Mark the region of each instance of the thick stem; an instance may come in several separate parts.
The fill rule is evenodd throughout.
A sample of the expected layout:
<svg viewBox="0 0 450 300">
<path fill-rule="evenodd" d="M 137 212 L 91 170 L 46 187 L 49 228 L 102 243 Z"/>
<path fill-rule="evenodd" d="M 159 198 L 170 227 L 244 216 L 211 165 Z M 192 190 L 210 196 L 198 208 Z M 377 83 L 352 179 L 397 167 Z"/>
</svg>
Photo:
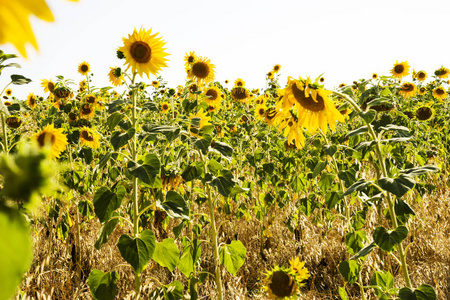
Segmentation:
<svg viewBox="0 0 450 300">
<path fill-rule="evenodd" d="M 3 150 L 4 153 L 8 153 L 8 139 L 6 125 L 6 121 L 4 113 L 0 112 L 2 126 Z"/>
</svg>

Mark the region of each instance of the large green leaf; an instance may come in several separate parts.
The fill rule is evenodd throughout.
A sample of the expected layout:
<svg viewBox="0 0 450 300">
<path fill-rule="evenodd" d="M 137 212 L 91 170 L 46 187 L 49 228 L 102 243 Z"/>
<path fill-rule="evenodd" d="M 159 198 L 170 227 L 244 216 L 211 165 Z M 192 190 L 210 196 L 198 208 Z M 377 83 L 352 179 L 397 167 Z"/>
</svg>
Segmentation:
<svg viewBox="0 0 450 300">
<path fill-rule="evenodd" d="M 180 300 L 184 299 L 183 296 L 183 285 L 180 281 L 175 281 L 171 282 L 171 283 L 157 288 L 151 292 L 148 299 L 161 300 Z"/>
<path fill-rule="evenodd" d="M 400 290 L 398 295 L 401 300 L 436 300 L 437 298 L 436 292 L 435 292 L 433 287 L 429 285 L 423 284 L 413 291 L 409 288 L 405 287 L 401 289 Z"/>
<path fill-rule="evenodd" d="M 161 242 L 157 242 L 153 256 L 153 260 L 163 267 L 167 267 L 172 273 L 179 262 L 179 250 L 177 246 L 172 238 L 166 238 Z"/>
<path fill-rule="evenodd" d="M 373 239 L 377 246 L 386 251 L 390 252 L 394 250 L 397 244 L 401 243 L 408 235 L 408 229 L 404 226 L 398 226 L 394 231 L 389 231 L 383 227 L 377 227 L 373 234 Z"/>
<path fill-rule="evenodd" d="M 315 167 L 313 171 L 312 177 L 314 178 L 320 174 L 320 172 L 322 172 L 325 168 L 327 165 L 327 161 L 325 160 L 320 162 L 315 166 Z"/>
<path fill-rule="evenodd" d="M 119 112 L 115 112 L 108 116 L 107 121 L 107 125 L 109 130 L 111 131 L 115 130 L 114 129 L 117 125 L 125 116 L 123 113 Z"/>
<path fill-rule="evenodd" d="M 223 142 L 213 140 L 210 145 L 210 150 L 218 153 L 224 157 L 226 158 L 230 158 L 231 157 L 233 152 L 233 148 L 229 145 Z"/>
<path fill-rule="evenodd" d="M 174 191 L 168 191 L 166 194 L 166 199 L 163 203 L 157 202 L 158 207 L 162 208 L 171 218 L 177 219 L 181 218 L 182 219 L 189 219 L 189 208 L 188 204 L 183 197 L 176 192 Z"/>
<path fill-rule="evenodd" d="M 367 181 L 363 178 L 361 178 L 350 186 L 344 193 L 343 196 L 345 196 L 350 194 L 356 191 L 359 191 L 364 190 L 364 189 L 372 184 L 372 182 L 368 181 Z"/>
<path fill-rule="evenodd" d="M 155 250 L 155 236 L 153 232 L 149 230 L 144 230 L 139 237 L 134 238 L 124 234 L 120 237 L 117 245 L 122 256 L 134 269 L 137 274 L 140 274 L 146 267 L 153 255 Z"/>
<path fill-rule="evenodd" d="M 108 242 L 109 237 L 114 230 L 119 220 L 118 218 L 110 220 L 109 220 L 105 222 L 102 226 L 100 230 L 96 241 L 94 245 L 97 250 L 101 250 L 102 245 Z M 112 216 L 118 215 L 115 211 Z"/>
<path fill-rule="evenodd" d="M 211 146 L 212 139 L 211 135 L 207 134 L 204 134 L 201 139 L 197 139 L 194 143 L 194 146 L 199 149 L 200 149 L 203 154 L 206 155 L 208 151 L 210 144 Z"/>
<path fill-rule="evenodd" d="M 27 84 L 32 81 L 31 79 L 27 78 L 22 75 L 13 74 L 12 76 L 11 74 L 11 80 L 12 84 L 18 85 L 22 85 Z"/>
<path fill-rule="evenodd" d="M 0 287 L 0 299 L 11 299 L 16 291 L 17 286 L 21 283 L 23 276 L 30 266 L 32 261 L 32 245 L 29 227 L 27 223 L 20 213 L 15 210 L 7 208 L 2 208 L 0 203 Z"/>
<path fill-rule="evenodd" d="M 114 191 L 111 190 L 107 187 L 102 187 L 95 193 L 93 202 L 94 208 L 95 213 L 101 222 L 105 222 L 110 218 L 114 211 L 120 207 L 123 199 L 126 193 L 126 189 L 122 186 L 118 185 Z"/>
<path fill-rule="evenodd" d="M 368 126 L 366 125 L 367 126 L 362 126 L 352 131 L 347 134 L 347 137 L 351 137 L 360 135 L 365 133 L 368 132 Z"/>
<path fill-rule="evenodd" d="M 367 239 L 366 236 L 366 232 L 363 230 L 358 230 L 360 231 L 356 231 L 347 233 L 345 238 L 346 240 L 347 249 L 350 254 L 354 254 L 359 252 L 364 247 L 364 243 Z"/>
<path fill-rule="evenodd" d="M 218 176 L 214 178 L 213 179 L 209 184 L 212 186 L 216 187 L 218 191 L 222 196 L 227 197 L 228 197 L 236 183 L 233 179 L 233 175 L 230 170 L 225 169 L 218 171 Z"/>
<path fill-rule="evenodd" d="M 383 177 L 378 180 L 378 185 L 383 189 L 395 195 L 400 198 L 401 197 L 414 187 L 415 183 L 415 181 L 413 177 L 409 175 L 405 174 L 400 174 L 399 176 L 395 178 L 391 178 Z"/>
<path fill-rule="evenodd" d="M 433 165 L 424 165 L 426 166 L 417 167 L 403 170 L 402 173 L 407 174 L 414 177 L 425 174 L 429 172 L 439 172 L 440 170 L 441 169 Z"/>
<path fill-rule="evenodd" d="M 361 117 L 365 120 L 366 123 L 370 123 L 375 119 L 376 115 L 376 111 L 371 109 L 365 112 L 360 112 L 359 115 Z"/>
<path fill-rule="evenodd" d="M 156 134 L 155 133 L 163 134 L 170 143 L 172 141 L 179 136 L 180 131 L 181 131 L 179 127 L 173 126 L 162 125 L 158 125 L 156 126 L 150 126 L 152 127 L 146 129 L 144 126 L 144 130 L 145 128 L 148 133 Z"/>
<path fill-rule="evenodd" d="M 195 239 L 191 242 L 187 237 L 183 237 L 181 240 L 183 248 L 183 252 L 181 256 L 178 264 L 178 268 L 185 276 L 189 278 L 192 273 L 193 273 L 195 265 L 200 257 L 201 255 L 201 248 L 200 246 L 201 242 L 197 239 Z"/>
<path fill-rule="evenodd" d="M 200 178 L 203 173 L 203 162 L 194 162 L 187 166 L 181 175 L 184 181 L 187 182 Z"/>
<path fill-rule="evenodd" d="M 130 139 L 134 137 L 135 132 L 135 128 L 130 128 L 125 132 L 115 131 L 111 136 L 111 144 L 112 144 L 115 151 L 116 151 L 127 144 Z"/>
<path fill-rule="evenodd" d="M 220 263 L 225 266 L 228 271 L 233 275 L 236 275 L 240 267 L 244 264 L 246 255 L 246 249 L 240 240 L 235 240 L 228 244 L 222 246 L 219 251 Z"/>
<path fill-rule="evenodd" d="M 127 168 L 130 173 L 131 174 L 139 179 L 143 182 L 151 187 L 155 188 L 160 187 L 160 182 L 159 177 L 161 165 L 158 156 L 155 154 L 147 154 L 144 158 L 143 164 L 139 164 L 138 162 L 130 161 L 127 164 Z"/>
<path fill-rule="evenodd" d="M 374 289 L 375 293 L 379 298 L 384 299 L 389 299 L 388 296 L 391 292 L 394 286 L 394 278 L 390 272 L 386 271 L 375 271 L 370 281 L 370 285 L 372 286 L 376 286 L 380 289 Z"/>
<path fill-rule="evenodd" d="M 114 299 L 117 291 L 117 286 L 116 282 L 119 277 L 116 271 L 105 273 L 100 270 L 94 269 L 90 272 L 88 282 L 89 286 L 92 297 L 96 300 L 110 300 Z"/>
<path fill-rule="evenodd" d="M 351 285 L 353 285 L 358 279 L 359 274 L 361 270 L 361 265 L 355 260 L 351 260 L 349 261 L 341 261 L 339 264 L 338 268 L 340 272 L 347 282 Z"/>
</svg>

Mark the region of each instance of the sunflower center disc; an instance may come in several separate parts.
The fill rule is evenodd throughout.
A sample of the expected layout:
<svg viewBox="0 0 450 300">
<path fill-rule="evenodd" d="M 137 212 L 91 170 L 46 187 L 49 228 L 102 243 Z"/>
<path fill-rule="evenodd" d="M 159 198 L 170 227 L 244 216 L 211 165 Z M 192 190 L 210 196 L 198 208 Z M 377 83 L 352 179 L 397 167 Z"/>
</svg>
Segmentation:
<svg viewBox="0 0 450 300">
<path fill-rule="evenodd" d="M 83 105 L 81 109 L 82 114 L 85 115 L 89 115 L 92 111 L 91 107 L 88 105 Z"/>
<path fill-rule="evenodd" d="M 323 98 L 319 95 L 318 94 L 316 98 L 318 102 L 314 101 L 312 97 L 305 97 L 304 91 L 299 90 L 295 84 L 292 85 L 292 90 L 294 97 L 299 104 L 304 108 L 311 111 L 316 112 L 322 111 L 325 107 Z"/>
<path fill-rule="evenodd" d="M 89 72 L 88 71 L 89 69 L 87 65 L 83 64 L 85 65 L 80 66 L 82 67 L 80 68 L 83 73 Z"/>
<path fill-rule="evenodd" d="M 437 89 L 436 92 L 436 94 L 441 95 L 445 94 L 444 93 L 444 90 L 440 89 Z"/>
<path fill-rule="evenodd" d="M 130 48 L 130 52 L 133 58 L 133 59 L 139 63 L 147 63 L 150 61 L 151 55 L 151 49 L 147 43 L 141 41 L 137 41 L 132 44 Z"/>
<path fill-rule="evenodd" d="M 198 78 L 202 78 L 200 79 L 206 78 L 209 74 L 209 67 L 206 63 L 202 62 L 198 62 L 194 64 L 192 68 L 192 74 Z"/>
<path fill-rule="evenodd" d="M 428 120 L 432 115 L 432 110 L 428 107 L 420 107 L 416 112 L 416 117 L 420 120 Z"/>
<path fill-rule="evenodd" d="M 410 84 L 405 84 L 401 89 L 406 92 L 410 92 L 414 90 L 414 86 Z"/>
<path fill-rule="evenodd" d="M 208 96 L 210 101 L 213 101 L 217 99 L 218 97 L 218 95 L 216 91 L 212 89 L 211 89 L 206 92 L 206 96 Z"/>
<path fill-rule="evenodd" d="M 82 131 L 81 134 L 82 138 L 86 140 L 91 142 L 92 141 L 94 140 L 93 136 L 86 130 Z"/>
<path fill-rule="evenodd" d="M 296 287 L 296 284 L 294 280 L 292 280 L 291 276 L 282 271 L 275 271 L 272 276 L 271 283 L 268 285 L 273 294 L 278 297 L 282 298 L 291 296 Z"/>
<path fill-rule="evenodd" d="M 235 99 L 240 100 L 246 99 L 247 98 L 247 94 L 245 88 L 239 87 L 235 87 L 237 88 L 233 88 L 232 92 L 231 92 Z"/>
<path fill-rule="evenodd" d="M 40 146 L 42 147 L 46 146 L 44 145 L 49 142 L 53 145 L 55 141 L 55 135 L 49 132 L 43 132 L 45 133 L 41 133 L 38 137 L 37 140 Z"/>
<path fill-rule="evenodd" d="M 402 65 L 396 65 L 394 68 L 395 73 L 399 74 L 403 73 L 404 69 L 404 66 Z"/>
</svg>

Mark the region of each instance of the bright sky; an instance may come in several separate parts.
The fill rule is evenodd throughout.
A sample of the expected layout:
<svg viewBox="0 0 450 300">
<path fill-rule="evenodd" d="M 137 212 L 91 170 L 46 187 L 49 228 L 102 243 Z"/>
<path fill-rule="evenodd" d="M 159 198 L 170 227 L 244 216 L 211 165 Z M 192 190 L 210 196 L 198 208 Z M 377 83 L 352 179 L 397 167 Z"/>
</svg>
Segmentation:
<svg viewBox="0 0 450 300">
<path fill-rule="evenodd" d="M 231 83 L 238 78 L 243 78 L 248 88 L 263 88 L 265 84 L 265 75 L 276 64 L 281 64 L 280 83 L 284 85 L 288 76 L 316 77 L 324 72 L 326 88 L 332 89 L 343 82 L 349 84 L 354 80 L 371 77 L 373 72 L 387 76 L 396 61 L 408 61 L 416 71 L 423 69 L 431 76 L 439 66 L 450 68 L 450 52 L 447 42 L 449 25 L 450 1 L 386 0 L 256 0 L 231 0 L 225 1 L 203 0 L 168 0 L 164 1 L 144 0 L 81 0 L 74 2 L 59 0 L 46 0 L 55 15 L 55 22 L 51 23 L 33 18 L 32 23 L 39 46 L 38 52 L 31 47 L 27 48 L 28 58 L 10 60 L 22 64 L 22 69 L 6 68 L 0 78 L 0 90 L 8 83 L 11 74 L 21 74 L 34 81 L 25 86 L 12 86 L 14 96 L 23 99 L 31 92 L 44 96 L 43 90 L 40 86 L 41 79 L 55 79 L 56 74 L 73 79 L 76 83 L 85 78 L 77 73 L 78 63 L 88 61 L 94 74 L 93 85 L 99 87 L 110 85 L 107 75 L 111 67 L 122 66 L 124 61 L 116 59 L 116 48 L 123 45 L 122 38 L 132 33 L 134 28 L 153 28 L 153 32 L 159 32 L 166 42 L 166 52 L 170 53 L 168 66 L 160 74 L 172 88 L 185 83 L 184 56 L 186 52 L 195 51 L 197 55 L 209 58 L 216 67 L 216 80 L 223 82 L 227 78 Z M 10 44 L 0 46 L 7 53 L 18 53 Z"/>
</svg>

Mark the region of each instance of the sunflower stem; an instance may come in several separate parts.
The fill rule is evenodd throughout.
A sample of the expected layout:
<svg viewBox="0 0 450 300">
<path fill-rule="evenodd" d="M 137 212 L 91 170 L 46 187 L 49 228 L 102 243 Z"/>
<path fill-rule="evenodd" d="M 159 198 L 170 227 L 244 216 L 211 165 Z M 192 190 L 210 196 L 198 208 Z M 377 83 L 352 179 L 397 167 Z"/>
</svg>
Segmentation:
<svg viewBox="0 0 450 300">
<path fill-rule="evenodd" d="M 2 112 L 0 112 L 2 127 L 2 132 L 3 144 L 2 142 L 3 147 L 3 151 L 4 153 L 8 153 L 8 139 L 6 125 L 5 114 Z"/>
</svg>

